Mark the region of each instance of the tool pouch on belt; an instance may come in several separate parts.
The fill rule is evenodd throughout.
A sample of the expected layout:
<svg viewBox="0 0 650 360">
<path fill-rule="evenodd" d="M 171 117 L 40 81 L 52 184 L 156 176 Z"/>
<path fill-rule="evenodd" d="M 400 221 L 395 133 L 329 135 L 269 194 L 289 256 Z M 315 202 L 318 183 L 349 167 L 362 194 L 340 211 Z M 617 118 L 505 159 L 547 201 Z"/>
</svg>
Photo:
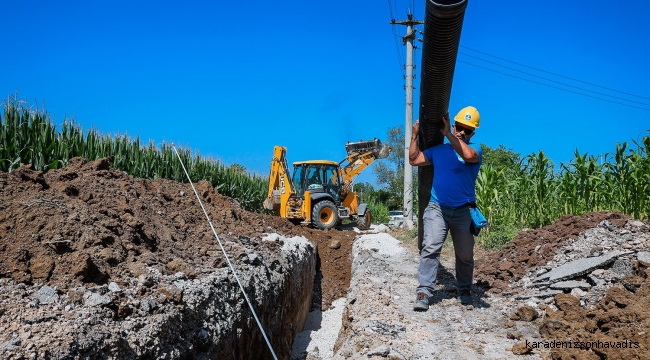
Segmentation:
<svg viewBox="0 0 650 360">
<path fill-rule="evenodd" d="M 470 211 L 472 220 L 470 224 L 470 230 L 473 235 L 478 236 L 482 228 L 487 226 L 488 224 L 486 219 L 480 211 L 475 202 L 470 204 Z"/>
</svg>

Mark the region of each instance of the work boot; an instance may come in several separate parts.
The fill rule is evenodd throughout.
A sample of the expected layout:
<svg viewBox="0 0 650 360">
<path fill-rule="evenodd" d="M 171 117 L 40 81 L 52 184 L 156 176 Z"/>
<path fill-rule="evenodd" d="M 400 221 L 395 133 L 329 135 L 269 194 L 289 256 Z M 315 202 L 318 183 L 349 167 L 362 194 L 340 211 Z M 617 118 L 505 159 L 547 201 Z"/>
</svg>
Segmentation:
<svg viewBox="0 0 650 360">
<path fill-rule="evenodd" d="M 412 308 L 416 311 L 427 311 L 429 307 L 429 296 L 425 293 L 419 292 L 421 293 L 417 293 L 416 302 L 415 300 L 414 308 Z"/>
<path fill-rule="evenodd" d="M 468 305 L 472 303 L 473 301 L 472 297 L 471 292 L 468 288 L 467 290 L 460 290 L 459 293 L 458 299 L 462 305 Z"/>
</svg>

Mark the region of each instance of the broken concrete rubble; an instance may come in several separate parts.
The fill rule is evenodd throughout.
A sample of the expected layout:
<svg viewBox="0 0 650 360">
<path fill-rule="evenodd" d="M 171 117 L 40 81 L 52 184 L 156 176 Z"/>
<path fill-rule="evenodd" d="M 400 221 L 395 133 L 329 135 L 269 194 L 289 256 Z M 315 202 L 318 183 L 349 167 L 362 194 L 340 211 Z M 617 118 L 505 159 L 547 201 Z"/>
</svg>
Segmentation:
<svg viewBox="0 0 650 360">
<path fill-rule="evenodd" d="M 547 280 L 551 283 L 574 278 L 585 274 L 596 269 L 612 263 L 617 258 L 622 255 L 631 253 L 629 252 L 623 252 L 617 251 L 601 256 L 576 260 L 556 268 L 540 276 L 533 280 L 535 282 Z"/>
<path fill-rule="evenodd" d="M 538 299 L 543 299 L 552 297 L 558 294 L 562 293 L 562 291 L 560 290 L 546 290 L 548 291 L 539 292 L 531 294 L 526 294 L 517 296 L 516 299 L 522 300 L 529 299 L 537 298 Z"/>
<path fill-rule="evenodd" d="M 565 290 L 566 289 L 570 290 L 575 288 L 584 289 L 588 289 L 592 286 L 590 284 L 584 281 L 561 281 L 563 282 L 559 282 L 551 284 L 550 287 L 553 289 Z"/>
<path fill-rule="evenodd" d="M 642 263 L 646 266 L 650 266 L 650 252 L 639 252 L 637 255 L 637 260 Z"/>
<path fill-rule="evenodd" d="M 530 234 L 541 233 L 536 237 L 527 236 L 504 249 L 512 254 L 508 257 L 501 256 L 501 261 L 488 272 L 479 266 L 479 278 L 486 278 L 485 274 L 490 274 L 492 278 L 486 282 L 490 285 L 499 286 L 499 291 L 503 294 L 511 292 L 516 293 L 515 288 L 525 289 L 517 294 L 519 299 L 527 299 L 539 304 L 548 302 L 550 296 L 557 292 L 570 293 L 579 298 L 581 305 L 587 307 L 598 303 L 608 290 L 619 284 L 633 291 L 638 288 L 634 280 L 627 279 L 636 273 L 638 266 L 650 266 L 650 232 L 647 225 L 642 222 L 627 218 L 611 216 L 605 219 L 601 218 L 598 226 L 569 234 L 565 240 L 555 240 L 554 247 L 549 247 L 542 238 L 543 229 L 537 230 Z M 520 278 L 516 278 L 516 267 L 517 259 L 523 260 L 533 265 Z M 515 255 L 519 241 L 528 249 L 535 248 L 527 257 Z M 567 225 L 576 223 L 572 218 L 558 221 Z M 509 275 L 513 277 L 508 283 L 502 282 L 499 278 L 508 279 Z M 522 232 L 519 236 L 528 235 Z"/>
</svg>

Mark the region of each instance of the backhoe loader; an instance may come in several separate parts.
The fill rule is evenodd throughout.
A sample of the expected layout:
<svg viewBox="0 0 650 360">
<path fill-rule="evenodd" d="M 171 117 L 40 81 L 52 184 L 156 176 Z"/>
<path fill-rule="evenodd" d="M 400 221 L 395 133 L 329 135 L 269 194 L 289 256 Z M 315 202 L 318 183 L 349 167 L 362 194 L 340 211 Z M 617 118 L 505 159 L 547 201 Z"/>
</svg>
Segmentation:
<svg viewBox="0 0 650 360">
<path fill-rule="evenodd" d="M 372 220 L 371 211 L 366 204 L 359 204 L 359 197 L 352 191 L 352 186 L 357 176 L 367 167 L 377 159 L 388 157 L 392 149 L 389 145 L 382 145 L 380 140 L 376 139 L 369 141 L 349 142 L 345 145 L 348 156 L 340 162 L 321 160 L 298 161 L 293 163 L 293 176 L 289 172 L 286 157 L 286 148 L 281 146 L 275 146 L 270 171 L 268 195 L 264 202 L 264 207 L 269 210 L 273 210 L 275 214 L 289 219 L 294 222 L 309 224 L 321 229 L 329 229 L 335 227 L 344 219 L 348 218 L 356 222 L 358 228 L 364 230 L 369 228 Z"/>
</svg>

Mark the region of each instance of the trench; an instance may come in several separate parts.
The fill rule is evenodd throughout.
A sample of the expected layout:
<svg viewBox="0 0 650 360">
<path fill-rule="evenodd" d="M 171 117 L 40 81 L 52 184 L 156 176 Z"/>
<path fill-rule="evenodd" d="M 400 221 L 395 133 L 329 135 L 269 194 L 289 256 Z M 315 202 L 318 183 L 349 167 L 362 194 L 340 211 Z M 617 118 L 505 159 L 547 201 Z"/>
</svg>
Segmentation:
<svg viewBox="0 0 650 360">
<path fill-rule="evenodd" d="M 302 237 L 296 246 L 284 246 L 282 252 L 284 263 L 274 269 L 274 276 L 267 276 L 271 267 L 263 263 L 254 268 L 247 269 L 242 276 L 248 284 L 254 284 L 255 292 L 249 295 L 257 314 L 278 359 L 289 359 L 296 335 L 302 331 L 309 312 L 316 306 L 320 307 L 321 296 L 320 296 L 322 276 L 319 270 L 320 259 L 315 245 Z M 206 352 L 209 358 L 258 359 L 273 359 L 271 352 L 256 323 L 252 321 L 252 315 L 243 303 L 238 314 L 231 314 L 231 323 L 219 329 L 204 326 L 212 335 L 215 342 Z M 216 311 L 223 311 L 222 304 L 213 303 L 208 305 Z M 242 298 L 241 294 L 236 294 L 236 298 Z M 285 239 L 285 244 L 293 240 Z M 223 288 L 215 290 L 222 292 Z"/>
</svg>

